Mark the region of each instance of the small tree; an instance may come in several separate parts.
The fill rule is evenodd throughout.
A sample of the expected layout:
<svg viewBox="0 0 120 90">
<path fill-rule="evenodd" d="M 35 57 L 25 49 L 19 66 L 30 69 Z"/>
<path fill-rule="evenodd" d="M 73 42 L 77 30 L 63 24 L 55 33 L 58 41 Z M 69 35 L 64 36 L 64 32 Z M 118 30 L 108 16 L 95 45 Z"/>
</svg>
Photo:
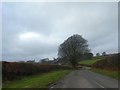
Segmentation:
<svg viewBox="0 0 120 90">
<path fill-rule="evenodd" d="M 98 53 L 96 53 L 96 56 L 100 56 L 100 54 Z"/>
<path fill-rule="evenodd" d="M 104 52 L 103 51 L 102 56 L 106 56 L 106 52 Z"/>
<path fill-rule="evenodd" d="M 87 53 L 86 56 L 87 59 L 92 59 L 93 55 L 93 53 Z"/>
<path fill-rule="evenodd" d="M 86 40 L 83 38 L 81 38 L 83 37 L 77 34 L 74 35 L 70 37 L 66 40 L 59 46 L 58 55 L 59 58 L 63 58 L 68 61 L 70 61 L 70 63 L 71 63 L 73 67 L 77 67 L 76 66 L 78 63 L 78 59 L 80 59 L 80 57 L 86 53 L 90 53 L 90 49 L 88 47 L 87 40 Z"/>
</svg>

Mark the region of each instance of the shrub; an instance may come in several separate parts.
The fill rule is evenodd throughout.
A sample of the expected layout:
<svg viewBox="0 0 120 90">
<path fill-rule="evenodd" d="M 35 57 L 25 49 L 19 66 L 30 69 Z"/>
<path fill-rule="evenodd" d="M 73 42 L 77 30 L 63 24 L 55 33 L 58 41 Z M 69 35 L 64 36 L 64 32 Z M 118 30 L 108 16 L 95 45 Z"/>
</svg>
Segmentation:
<svg viewBox="0 0 120 90">
<path fill-rule="evenodd" d="M 20 79 L 26 76 L 35 75 L 33 74 L 42 73 L 58 70 L 63 69 L 70 69 L 70 67 L 57 65 L 42 64 L 36 63 L 22 63 L 18 62 L 20 63 L 16 62 L 2 62 L 2 74 L 3 78 L 2 76 L 3 82 L 10 80 L 10 81 L 13 80 Z"/>
</svg>

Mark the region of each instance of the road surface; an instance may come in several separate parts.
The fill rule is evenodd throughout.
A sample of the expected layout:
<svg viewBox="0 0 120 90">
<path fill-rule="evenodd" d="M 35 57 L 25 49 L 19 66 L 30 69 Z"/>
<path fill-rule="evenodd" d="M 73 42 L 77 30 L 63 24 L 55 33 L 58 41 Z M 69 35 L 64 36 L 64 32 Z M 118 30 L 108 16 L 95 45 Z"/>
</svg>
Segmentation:
<svg viewBox="0 0 120 90">
<path fill-rule="evenodd" d="M 101 75 L 87 70 L 76 70 L 67 75 L 63 78 L 57 82 L 50 86 L 50 88 L 118 88 L 118 80 L 113 79 L 106 76 Z"/>
</svg>

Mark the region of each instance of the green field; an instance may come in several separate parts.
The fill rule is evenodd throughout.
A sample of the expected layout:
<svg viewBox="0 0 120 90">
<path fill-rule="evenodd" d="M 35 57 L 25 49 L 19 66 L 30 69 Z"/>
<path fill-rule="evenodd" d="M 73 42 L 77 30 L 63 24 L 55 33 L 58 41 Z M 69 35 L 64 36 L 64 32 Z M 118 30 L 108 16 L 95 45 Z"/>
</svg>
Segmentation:
<svg viewBox="0 0 120 90">
<path fill-rule="evenodd" d="M 80 61 L 79 64 L 91 65 L 100 60 L 102 59 L 91 59 L 93 60 L 88 60 Z"/>
<path fill-rule="evenodd" d="M 56 71 L 42 74 L 38 75 L 34 75 L 34 76 L 27 77 L 21 80 L 10 82 L 3 86 L 3 88 L 45 88 L 50 84 L 56 81 L 65 75 L 71 72 L 71 70 L 58 70 L 60 71 Z"/>
<path fill-rule="evenodd" d="M 120 79 L 120 71 L 114 71 L 102 69 L 94 68 L 95 69 L 90 69 L 93 71 L 97 73 L 101 73 L 100 74 L 108 76 L 112 78 L 119 79 Z"/>
</svg>

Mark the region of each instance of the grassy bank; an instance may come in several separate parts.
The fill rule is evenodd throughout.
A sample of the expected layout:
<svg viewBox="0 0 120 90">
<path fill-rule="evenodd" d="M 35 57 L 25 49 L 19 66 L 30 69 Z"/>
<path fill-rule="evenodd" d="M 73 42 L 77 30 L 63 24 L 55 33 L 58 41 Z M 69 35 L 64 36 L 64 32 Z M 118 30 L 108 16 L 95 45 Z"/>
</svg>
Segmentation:
<svg viewBox="0 0 120 90">
<path fill-rule="evenodd" d="M 102 59 L 97 59 L 95 60 L 88 60 L 80 61 L 79 64 L 91 65 L 100 60 Z"/>
<path fill-rule="evenodd" d="M 97 62 L 98 61 L 102 60 L 102 59 L 106 57 L 103 56 L 96 56 L 98 57 L 94 57 L 90 60 L 84 60 L 79 62 L 79 64 L 90 65 L 91 65 Z"/>
<path fill-rule="evenodd" d="M 91 70 L 94 72 L 104 75 L 108 76 L 115 79 L 119 79 L 120 81 L 120 71 L 114 71 L 102 69 L 92 68 Z"/>
<path fill-rule="evenodd" d="M 52 83 L 56 81 L 65 75 L 71 72 L 71 70 L 58 70 L 60 71 L 56 71 L 42 74 L 43 75 L 39 74 L 41 75 L 36 75 L 25 78 L 21 80 L 13 81 L 15 82 L 10 82 L 3 86 L 3 88 L 44 88 L 48 86 L 46 85 L 50 85 L 48 84 Z"/>
</svg>

